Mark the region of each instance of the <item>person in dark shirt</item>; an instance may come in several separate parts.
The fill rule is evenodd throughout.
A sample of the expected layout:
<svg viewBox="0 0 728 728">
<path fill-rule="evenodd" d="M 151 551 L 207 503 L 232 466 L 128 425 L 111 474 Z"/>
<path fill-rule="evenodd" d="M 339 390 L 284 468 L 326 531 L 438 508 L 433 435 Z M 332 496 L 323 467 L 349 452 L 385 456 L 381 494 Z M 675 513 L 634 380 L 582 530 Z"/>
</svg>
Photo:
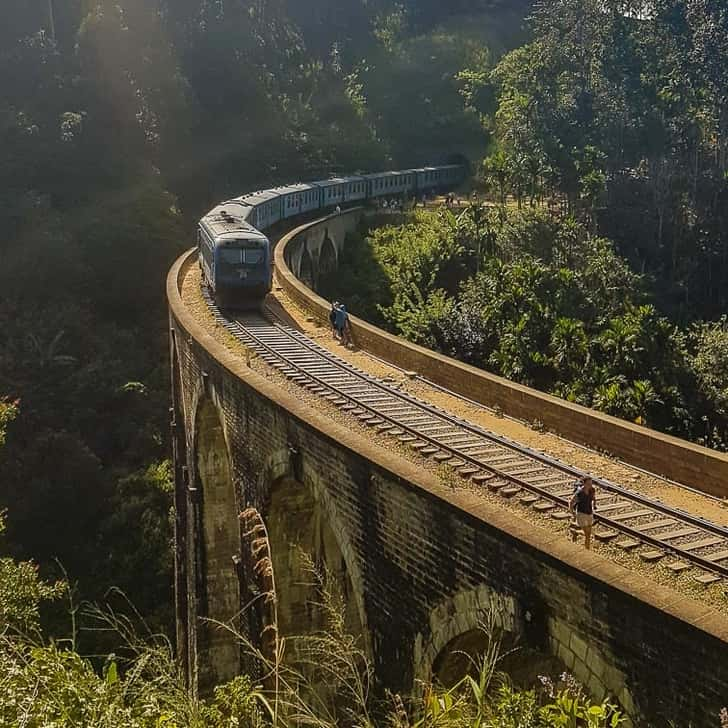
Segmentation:
<svg viewBox="0 0 728 728">
<path fill-rule="evenodd" d="M 344 304 L 343 303 L 339 303 L 336 309 L 335 318 L 335 327 L 338 333 L 339 339 L 344 346 L 348 346 L 351 342 L 349 317 Z"/>
<path fill-rule="evenodd" d="M 585 548 L 590 550 L 591 544 L 591 535 L 594 522 L 594 512 L 596 508 L 595 488 L 592 479 L 586 475 L 579 483 L 570 502 L 569 508 L 571 512 L 575 514 L 577 526 L 584 532 L 585 540 Z"/>
<path fill-rule="evenodd" d="M 338 339 L 338 333 L 336 323 L 336 314 L 338 307 L 338 302 L 334 301 L 331 306 L 331 309 L 329 315 L 329 319 L 332 331 L 332 335 L 334 339 Z"/>
</svg>

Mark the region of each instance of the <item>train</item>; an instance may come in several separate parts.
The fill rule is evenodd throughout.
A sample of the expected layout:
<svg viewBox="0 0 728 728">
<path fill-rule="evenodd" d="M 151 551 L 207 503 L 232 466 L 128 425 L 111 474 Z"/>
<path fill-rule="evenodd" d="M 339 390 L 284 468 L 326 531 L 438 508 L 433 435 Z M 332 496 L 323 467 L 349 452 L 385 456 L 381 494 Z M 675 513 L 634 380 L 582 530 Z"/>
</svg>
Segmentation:
<svg viewBox="0 0 728 728">
<path fill-rule="evenodd" d="M 198 258 L 203 281 L 221 306 L 259 306 L 272 286 L 273 263 L 271 245 L 264 232 L 282 221 L 320 211 L 329 211 L 341 207 L 363 204 L 381 197 L 421 196 L 439 190 L 452 189 L 465 178 L 464 165 L 446 165 L 333 178 L 258 191 L 219 203 L 199 221 L 197 231 Z"/>
</svg>

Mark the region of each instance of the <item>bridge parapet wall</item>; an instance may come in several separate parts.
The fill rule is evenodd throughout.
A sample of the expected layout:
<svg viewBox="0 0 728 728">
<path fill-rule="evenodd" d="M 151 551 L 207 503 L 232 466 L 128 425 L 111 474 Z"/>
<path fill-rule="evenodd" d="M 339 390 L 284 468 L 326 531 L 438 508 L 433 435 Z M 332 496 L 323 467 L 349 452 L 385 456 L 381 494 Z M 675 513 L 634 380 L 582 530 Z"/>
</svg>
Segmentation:
<svg viewBox="0 0 728 728">
<path fill-rule="evenodd" d="M 414 371 L 443 387 L 491 407 L 498 407 L 507 415 L 526 422 L 540 422 L 549 429 L 570 440 L 612 454 L 631 464 L 720 498 L 728 498 L 728 455 L 613 417 L 518 384 L 411 343 L 378 328 L 354 316 L 350 316 L 353 338 L 358 346 L 404 369 Z M 307 283 L 298 279 L 293 268 L 288 265 L 291 250 L 300 250 L 301 241 L 329 223 L 328 218 L 294 229 L 280 241 L 275 254 L 277 280 L 289 297 L 304 310 L 326 321 L 330 304 L 315 293 Z"/>
<path fill-rule="evenodd" d="M 189 525 L 178 536 L 178 572 L 185 575 L 178 588 L 178 615 L 188 674 L 203 678 L 211 672 L 219 677 L 236 668 L 227 644 L 216 659 L 214 638 L 206 634 L 201 619 L 215 606 L 219 620 L 221 602 L 206 591 L 239 577 L 241 606 L 249 601 L 250 564 L 236 572 L 232 557 L 246 558 L 242 545 L 226 558 L 216 549 L 231 535 L 206 528 L 205 511 L 229 503 L 230 493 L 218 484 L 209 492 L 195 470 L 210 457 L 196 451 L 200 440 L 196 415 L 200 402 L 212 403 L 221 424 L 228 469 L 216 465 L 214 473 L 229 472 L 234 501 L 239 509 L 254 504 L 269 521 L 277 482 L 287 475 L 298 496 L 308 492 L 325 520 L 332 524 L 339 570 L 347 574 L 348 600 L 369 638 L 366 643 L 379 679 L 393 690 L 408 690 L 418 677 L 428 677 L 439 652 L 458 635 L 472 630 L 480 611 L 494 604 L 503 614 L 503 625 L 529 646 L 554 653 L 598 695 L 602 690 L 615 694 L 637 722 L 640 717 L 690 719 L 695 726 L 713 726 L 728 683 L 728 621 L 721 613 L 678 595 L 572 545 L 560 535 L 546 533 L 506 511 L 462 489 L 451 489 L 433 474 L 308 406 L 277 382 L 253 371 L 241 357 L 211 337 L 181 302 L 178 281 L 185 267 L 181 259 L 170 274 L 168 287 L 178 383 L 177 406 L 185 436 L 189 482 L 177 481 L 178 518 Z M 260 626 L 252 616 L 243 626 L 254 639 Z M 219 525 L 240 538 L 235 518 Z M 271 545 L 275 555 L 293 547 L 280 541 Z M 213 560 L 204 556 L 216 548 Z"/>
</svg>

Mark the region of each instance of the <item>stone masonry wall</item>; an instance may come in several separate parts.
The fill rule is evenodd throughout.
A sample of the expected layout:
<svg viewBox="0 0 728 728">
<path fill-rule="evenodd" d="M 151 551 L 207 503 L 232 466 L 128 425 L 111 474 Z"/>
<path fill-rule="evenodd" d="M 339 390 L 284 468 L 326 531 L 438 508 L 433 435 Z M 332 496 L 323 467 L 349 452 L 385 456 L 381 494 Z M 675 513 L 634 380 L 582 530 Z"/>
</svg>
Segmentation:
<svg viewBox="0 0 728 728">
<path fill-rule="evenodd" d="M 213 402 L 222 423 L 232 479 L 240 508 L 253 503 L 267 518 L 272 486 L 283 476 L 309 490 L 326 513 L 340 550 L 379 680 L 393 690 L 408 690 L 416 678 L 428 677 L 437 654 L 456 636 L 473 628 L 482 608 L 495 607 L 505 627 L 528 645 L 556 653 L 598 698 L 605 691 L 616 696 L 638 725 L 646 715 L 662 726 L 669 717 L 682 725 L 713 726 L 728 694 L 728 621 L 723 615 L 657 586 L 647 586 L 640 577 L 584 551 L 462 491 L 449 489 L 408 461 L 345 429 L 246 367 L 245 362 L 208 336 L 186 311 L 179 296 L 177 279 L 183 269 L 182 259 L 170 274 L 168 289 L 179 371 L 178 406 L 184 425 L 189 472 L 195 468 L 196 412 L 202 402 Z M 196 663 L 212 661 L 203 654 L 210 646 L 199 633 L 198 616 L 206 611 L 199 578 L 202 531 L 198 524 L 179 536 L 188 544 L 179 550 L 177 568 L 188 575 L 186 600 L 178 598 L 178 619 L 188 647 L 187 673 L 194 674 Z M 196 485 L 178 482 L 178 508 L 193 508 L 188 488 Z M 239 571 L 241 604 L 248 599 L 250 581 L 245 564 Z M 232 562 L 220 557 L 217 569 L 234 569 Z M 225 583 L 231 573 L 217 575 Z"/>
</svg>

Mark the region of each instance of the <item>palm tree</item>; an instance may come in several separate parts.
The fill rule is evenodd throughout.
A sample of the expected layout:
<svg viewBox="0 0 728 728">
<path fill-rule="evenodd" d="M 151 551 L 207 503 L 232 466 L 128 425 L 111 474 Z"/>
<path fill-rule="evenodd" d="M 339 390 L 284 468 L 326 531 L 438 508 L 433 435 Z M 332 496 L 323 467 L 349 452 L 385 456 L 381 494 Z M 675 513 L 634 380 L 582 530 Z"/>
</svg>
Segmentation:
<svg viewBox="0 0 728 728">
<path fill-rule="evenodd" d="M 631 320 L 627 317 L 618 317 L 610 320 L 608 325 L 601 333 L 598 339 L 599 343 L 607 354 L 611 354 L 613 367 L 616 372 L 623 374 L 637 366 L 637 356 L 642 350 L 639 341 L 640 328 L 635 321 Z"/>
<path fill-rule="evenodd" d="M 621 377 L 614 377 L 608 381 L 598 385 L 595 389 L 593 397 L 593 407 L 608 414 L 621 417 L 625 414 L 623 385 L 625 380 Z"/>
<path fill-rule="evenodd" d="M 646 425 L 648 409 L 653 405 L 663 403 L 649 380 L 637 380 L 632 383 L 630 394 L 631 403 L 634 408 L 635 414 L 634 420 L 637 424 Z"/>
<path fill-rule="evenodd" d="M 483 162 L 483 171 L 487 182 L 497 187 L 499 195 L 499 200 L 502 216 L 505 212 L 506 196 L 506 189 L 509 176 L 508 159 L 503 151 L 499 150 L 485 159 Z"/>
<path fill-rule="evenodd" d="M 588 347 L 583 322 L 565 317 L 557 319 L 551 334 L 551 346 L 553 361 L 557 369 L 568 374 L 568 378 L 572 379 L 572 373 L 577 373 L 585 365 L 588 354 Z"/>
<path fill-rule="evenodd" d="M 52 367 L 63 367 L 70 366 L 76 363 L 77 359 L 70 355 L 62 354 L 60 351 L 61 342 L 65 334 L 65 330 L 60 330 L 49 341 L 45 341 L 39 336 L 33 333 L 28 334 L 28 341 L 30 350 L 34 357 L 35 364 L 42 370 L 46 370 Z"/>
</svg>

